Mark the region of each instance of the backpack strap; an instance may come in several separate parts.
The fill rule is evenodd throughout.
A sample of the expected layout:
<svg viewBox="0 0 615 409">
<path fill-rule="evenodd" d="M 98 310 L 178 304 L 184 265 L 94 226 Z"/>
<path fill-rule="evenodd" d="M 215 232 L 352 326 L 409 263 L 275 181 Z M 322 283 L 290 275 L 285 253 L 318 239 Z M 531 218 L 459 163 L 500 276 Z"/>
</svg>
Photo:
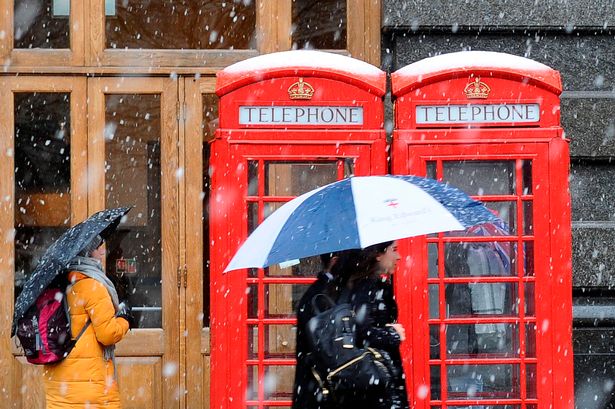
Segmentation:
<svg viewBox="0 0 615 409">
<path fill-rule="evenodd" d="M 84 333 L 91 323 L 91 319 L 90 321 L 89 317 L 85 324 L 75 339 L 75 345 L 76 343 Z"/>
<path fill-rule="evenodd" d="M 319 293 L 314 296 L 311 301 L 312 306 L 313 310 L 316 314 L 320 314 L 320 313 L 329 309 L 335 306 L 336 304 L 330 297 L 325 294 L 321 293 Z M 318 302 L 319 298 L 322 298 L 329 305 L 323 310 L 319 307 Z"/>
<path fill-rule="evenodd" d="M 78 341 L 85 332 L 91 323 L 91 319 L 90 321 L 89 317 L 86 323 L 81 330 L 75 339 L 71 339 L 69 347 L 69 351 L 73 349 Z"/>
<path fill-rule="evenodd" d="M 90 317 L 88 318 L 85 325 L 84 325 L 75 339 L 71 339 L 69 347 L 69 352 L 75 346 L 77 342 L 87 329 L 91 323 Z M 74 284 L 75 283 L 70 283 L 67 287 L 64 294 L 63 300 L 62 300 L 69 322 L 73 321 L 70 319 L 70 313 L 67 300 L 67 294 Z"/>
<path fill-rule="evenodd" d="M 342 291 L 338 299 L 338 304 L 349 303 L 352 295 L 352 290 L 346 286 L 344 286 Z"/>
</svg>

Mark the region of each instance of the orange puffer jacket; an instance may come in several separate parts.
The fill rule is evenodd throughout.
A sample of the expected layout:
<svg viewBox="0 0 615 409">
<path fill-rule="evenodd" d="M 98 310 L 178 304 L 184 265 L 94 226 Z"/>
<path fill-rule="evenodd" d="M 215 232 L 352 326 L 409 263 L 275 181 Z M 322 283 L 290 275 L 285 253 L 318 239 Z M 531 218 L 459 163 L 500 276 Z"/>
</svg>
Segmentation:
<svg viewBox="0 0 615 409">
<path fill-rule="evenodd" d="M 77 336 L 90 317 L 91 324 L 84 333 L 66 359 L 56 364 L 46 365 L 43 370 L 46 395 L 47 409 L 82 409 L 86 407 L 92 409 L 121 409 L 119 392 L 114 372 L 113 362 L 104 360 L 102 347 L 119 342 L 130 328 L 126 319 L 115 317 L 115 310 L 110 296 L 106 288 L 101 283 L 78 272 L 70 272 L 68 278 L 75 283 L 67 293 L 67 300 L 70 311 L 73 336 Z"/>
</svg>

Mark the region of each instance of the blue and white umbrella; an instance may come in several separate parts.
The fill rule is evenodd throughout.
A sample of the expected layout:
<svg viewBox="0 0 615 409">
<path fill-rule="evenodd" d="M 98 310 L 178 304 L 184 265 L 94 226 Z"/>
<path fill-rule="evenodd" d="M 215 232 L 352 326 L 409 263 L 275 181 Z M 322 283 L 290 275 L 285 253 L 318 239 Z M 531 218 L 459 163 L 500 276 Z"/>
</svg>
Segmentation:
<svg viewBox="0 0 615 409">
<path fill-rule="evenodd" d="M 308 192 L 286 203 L 267 218 L 253 231 L 231 260 L 225 271 L 254 267 L 260 268 L 287 261 L 342 250 L 367 247 L 374 244 L 410 237 L 446 231 L 462 230 L 481 223 L 496 221 L 497 217 L 481 203 L 471 198 L 459 189 L 434 180 L 413 176 L 386 175 L 380 176 L 351 177 Z"/>
</svg>

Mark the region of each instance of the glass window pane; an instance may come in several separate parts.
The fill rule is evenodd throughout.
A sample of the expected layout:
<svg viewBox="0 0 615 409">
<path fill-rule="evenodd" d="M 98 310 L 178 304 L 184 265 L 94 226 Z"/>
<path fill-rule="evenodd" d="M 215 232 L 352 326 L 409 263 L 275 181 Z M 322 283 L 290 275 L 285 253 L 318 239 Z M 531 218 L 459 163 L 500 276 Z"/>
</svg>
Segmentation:
<svg viewBox="0 0 615 409">
<path fill-rule="evenodd" d="M 254 325 L 250 325 L 248 328 L 248 359 L 258 359 L 258 326 Z"/>
<path fill-rule="evenodd" d="M 528 241 L 523 244 L 525 264 L 525 276 L 535 276 L 534 259 L 534 243 Z"/>
<path fill-rule="evenodd" d="M 256 0 L 209 0 L 187 1 L 162 0 L 144 2 L 126 1 L 116 2 L 116 6 L 107 10 L 105 29 L 106 48 L 131 49 L 178 49 L 195 50 L 218 49 L 255 49 Z"/>
<path fill-rule="evenodd" d="M 259 161 L 248 161 L 248 196 L 258 196 L 258 167 Z"/>
<path fill-rule="evenodd" d="M 515 224 L 516 226 L 516 203 L 512 202 L 486 202 L 485 205 L 489 209 L 501 219 L 493 222 L 483 223 L 470 227 L 462 231 L 454 231 L 445 233 L 446 236 L 457 237 L 469 236 L 470 237 L 495 237 L 514 236 L 516 233 Z"/>
<path fill-rule="evenodd" d="M 527 398 L 536 399 L 537 397 L 537 366 L 534 364 L 526 364 L 526 390 Z"/>
<path fill-rule="evenodd" d="M 508 316 L 517 314 L 516 307 L 517 283 L 462 283 L 460 284 L 447 284 L 445 291 L 448 317 L 469 317 L 479 315 L 489 315 Z"/>
<path fill-rule="evenodd" d="M 267 325 L 265 328 L 265 358 L 295 358 L 296 334 L 296 326 L 292 325 Z"/>
<path fill-rule="evenodd" d="M 510 235 L 517 235 L 517 206 L 515 202 L 504 201 L 502 202 L 486 202 L 485 206 L 493 212 L 500 220 L 493 223 L 486 223 L 478 226 L 491 226 L 493 227 L 482 235 L 491 235 L 495 236 Z M 474 228 L 469 228 L 470 232 L 476 231 L 475 235 L 481 235 L 480 229 Z"/>
<path fill-rule="evenodd" d="M 448 395 L 450 399 L 495 399 L 516 398 L 520 398 L 519 377 L 519 370 L 518 365 L 506 364 L 481 365 L 471 364 L 466 364 L 464 365 L 451 365 L 447 367 L 448 387 Z"/>
<path fill-rule="evenodd" d="M 471 195 L 510 195 L 515 194 L 515 161 L 473 161 L 447 161 L 443 162 L 443 180 Z"/>
<path fill-rule="evenodd" d="M 70 190 L 70 94 L 66 93 L 14 93 L 14 99 L 15 107 L 14 111 L 15 119 L 15 172 L 17 193 L 45 193 L 68 194 Z"/>
<path fill-rule="evenodd" d="M 467 242 L 445 243 L 445 273 L 447 277 L 470 277 L 493 276 L 511 276 L 516 274 L 516 260 L 515 255 L 516 246 L 514 243 L 505 241 L 495 241 L 491 242 Z"/>
<path fill-rule="evenodd" d="M 537 324 L 533 323 L 526 324 L 526 343 L 525 347 L 526 351 L 526 356 L 531 358 L 536 357 L 536 325 Z"/>
<path fill-rule="evenodd" d="M 532 184 L 532 160 L 521 161 L 522 164 L 523 186 L 522 194 L 529 195 L 533 193 Z"/>
<path fill-rule="evenodd" d="M 426 164 L 426 177 L 429 178 L 433 179 L 437 179 L 436 168 L 436 162 L 434 161 L 427 161 Z"/>
<path fill-rule="evenodd" d="M 263 381 L 264 387 L 265 400 L 287 400 L 292 397 L 292 393 L 295 371 L 294 366 L 267 366 L 265 369 L 265 377 Z"/>
<path fill-rule="evenodd" d="M 528 282 L 524 284 L 525 292 L 525 316 L 535 317 L 536 313 L 535 306 L 535 286 L 534 282 Z"/>
<path fill-rule="evenodd" d="M 69 0 L 15 0 L 13 17 L 14 27 L 14 48 L 19 49 L 30 49 L 34 48 L 55 49 L 66 49 L 70 48 L 70 30 L 69 19 L 70 7 Z"/>
<path fill-rule="evenodd" d="M 284 203 L 285 202 L 267 202 L 265 203 L 264 204 L 264 217 L 265 219 L 270 216 L 273 212 L 280 208 Z M 257 224 L 253 227 L 256 228 Z"/>
<path fill-rule="evenodd" d="M 246 400 L 254 400 L 258 399 L 258 392 L 257 394 L 259 382 L 258 375 L 258 367 L 251 365 L 247 367 L 247 383 L 248 383 L 246 391 Z"/>
<path fill-rule="evenodd" d="M 533 224 L 533 201 L 524 201 L 523 204 L 523 235 L 533 235 L 534 231 Z"/>
<path fill-rule="evenodd" d="M 440 359 L 440 325 L 429 325 L 430 337 L 430 359 Z"/>
<path fill-rule="evenodd" d="M 517 324 L 497 323 L 461 324 L 447 325 L 446 331 L 447 337 L 447 353 L 449 358 L 457 358 L 470 357 L 477 354 L 489 354 L 494 357 L 496 356 L 500 358 L 515 357 L 519 355 L 518 328 Z"/>
<path fill-rule="evenodd" d="M 256 202 L 250 202 L 247 204 L 248 232 L 250 233 L 254 231 L 258 225 L 258 203 Z"/>
<path fill-rule="evenodd" d="M 428 243 L 428 278 L 438 278 L 438 243 Z"/>
<path fill-rule="evenodd" d="M 265 276 L 288 277 L 316 277 L 318 272 L 322 271 L 322 263 L 319 256 L 314 256 L 312 257 L 308 257 L 298 260 L 291 260 L 288 266 L 277 265 L 273 265 L 265 269 Z"/>
<path fill-rule="evenodd" d="M 265 164 L 265 195 L 270 196 L 297 196 L 309 191 L 337 180 L 337 161 L 328 161 L 326 162 L 269 162 Z"/>
<path fill-rule="evenodd" d="M 250 284 L 246 292 L 248 299 L 248 318 L 258 318 L 258 286 L 255 284 Z"/>
<path fill-rule="evenodd" d="M 429 319 L 435 319 L 439 318 L 439 285 L 435 284 L 429 284 L 428 288 L 429 306 Z"/>
<path fill-rule="evenodd" d="M 300 284 L 265 284 L 265 318 L 295 318 L 296 307 L 302 295 L 307 289 L 308 285 Z"/>
<path fill-rule="evenodd" d="M 140 328 L 156 328 L 162 326 L 161 273 L 162 266 L 161 247 L 161 202 L 160 95 L 107 95 L 105 117 L 105 150 L 106 154 L 105 173 L 106 207 L 134 206 L 107 244 L 107 273 L 116 286 L 120 299 L 128 299 L 133 308 Z M 128 260 L 135 266 L 131 269 L 119 269 Z"/>
<path fill-rule="evenodd" d="M 347 49 L 347 0 L 292 0 L 292 49 L 310 48 L 319 49 Z"/>
<path fill-rule="evenodd" d="M 439 400 L 441 397 L 441 367 L 438 365 L 431 365 L 430 368 L 430 373 L 431 395 L 431 400 Z"/>
<path fill-rule="evenodd" d="M 207 142 L 213 140 L 215 136 L 215 132 L 219 125 L 218 103 L 218 99 L 217 95 L 213 94 L 202 94 L 203 102 L 203 121 L 202 125 L 203 129 L 203 141 Z"/>
<path fill-rule="evenodd" d="M 248 233 L 252 233 L 258 224 L 258 203 L 254 202 L 249 202 L 247 211 L 248 213 Z"/>
<path fill-rule="evenodd" d="M 15 296 L 19 294 L 27 276 L 33 271 L 45 251 L 71 225 L 70 180 L 70 93 L 15 93 L 14 98 L 14 136 L 15 207 Z"/>
</svg>

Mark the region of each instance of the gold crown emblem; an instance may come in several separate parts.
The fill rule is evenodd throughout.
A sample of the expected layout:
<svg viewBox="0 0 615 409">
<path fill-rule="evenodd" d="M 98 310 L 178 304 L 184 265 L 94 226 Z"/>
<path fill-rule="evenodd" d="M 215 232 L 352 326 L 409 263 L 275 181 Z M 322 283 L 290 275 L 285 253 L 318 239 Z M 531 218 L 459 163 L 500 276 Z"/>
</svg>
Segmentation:
<svg viewBox="0 0 615 409">
<path fill-rule="evenodd" d="M 308 100 L 311 99 L 314 93 L 314 89 L 308 82 L 304 82 L 303 78 L 299 78 L 298 82 L 293 83 L 288 89 L 290 99 Z"/>
<path fill-rule="evenodd" d="M 489 86 L 483 82 L 478 77 L 474 79 L 474 82 L 469 81 L 464 90 L 465 95 L 469 99 L 486 99 L 488 96 L 491 90 Z"/>
</svg>

